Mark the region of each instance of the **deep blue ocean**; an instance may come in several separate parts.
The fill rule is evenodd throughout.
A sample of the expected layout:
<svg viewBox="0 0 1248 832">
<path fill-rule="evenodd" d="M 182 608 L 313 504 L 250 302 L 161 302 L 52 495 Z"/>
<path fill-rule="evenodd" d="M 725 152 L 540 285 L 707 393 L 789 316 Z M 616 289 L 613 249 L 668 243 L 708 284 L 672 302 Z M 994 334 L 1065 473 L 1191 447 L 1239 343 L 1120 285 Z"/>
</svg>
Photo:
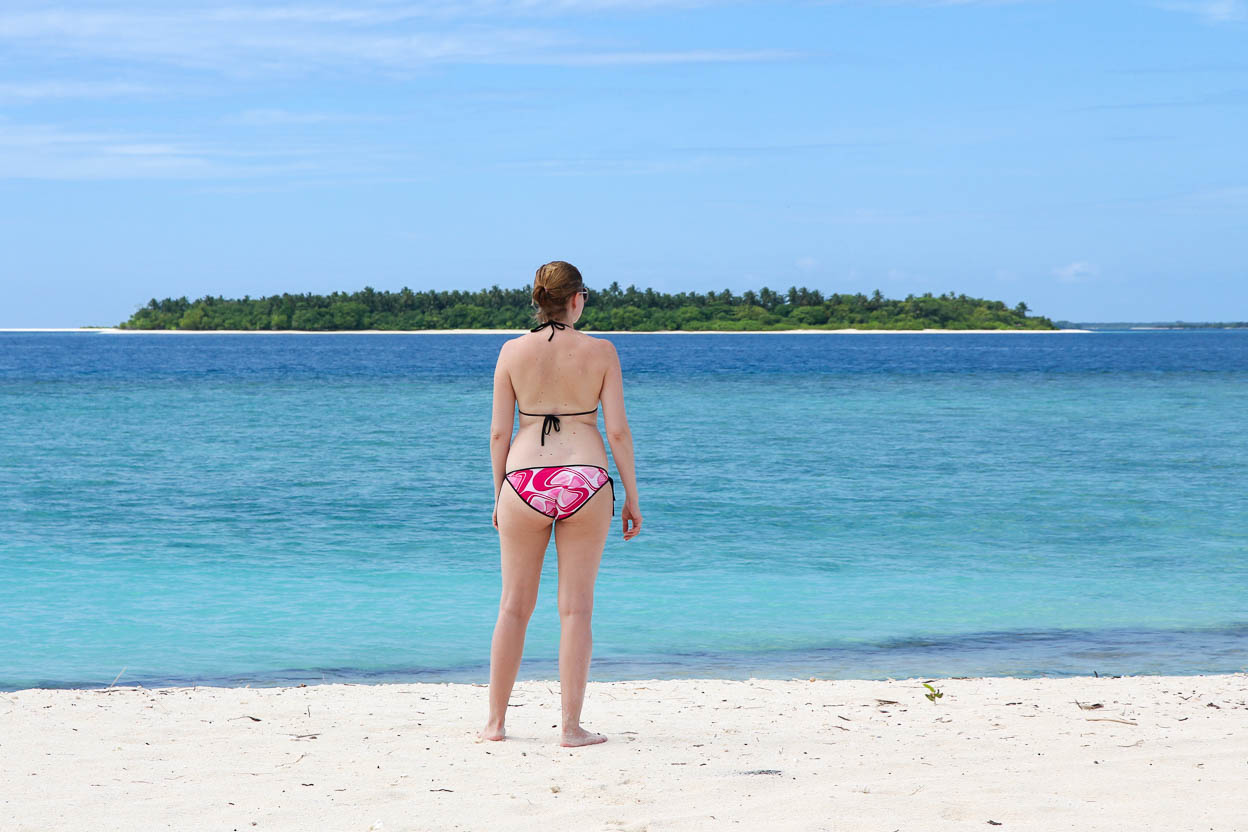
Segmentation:
<svg viewBox="0 0 1248 832">
<path fill-rule="evenodd" d="M 646 528 L 633 542 L 619 539 L 620 498 L 597 585 L 591 679 L 703 677 L 866 678 L 962 675 L 1173 674 L 1232 672 L 1248 668 L 1248 331 L 1140 331 L 1079 334 L 611 334 L 622 361 Z M 492 369 L 505 335 L 395 334 L 391 335 L 0 333 L 0 688 L 177 684 L 256 685 L 330 681 L 485 681 L 500 587 L 488 439 Z M 552 541 L 520 678 L 557 678 L 556 565 Z"/>
</svg>

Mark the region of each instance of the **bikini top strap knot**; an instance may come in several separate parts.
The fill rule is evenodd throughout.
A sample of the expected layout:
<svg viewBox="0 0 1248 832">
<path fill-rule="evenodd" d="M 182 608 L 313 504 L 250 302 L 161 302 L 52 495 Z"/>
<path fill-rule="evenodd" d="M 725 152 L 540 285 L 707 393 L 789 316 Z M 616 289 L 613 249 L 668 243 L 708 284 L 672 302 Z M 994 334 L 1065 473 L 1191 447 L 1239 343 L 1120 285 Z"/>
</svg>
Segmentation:
<svg viewBox="0 0 1248 832">
<path fill-rule="evenodd" d="M 566 329 L 568 325 L 559 321 L 553 320 L 549 320 L 531 329 L 530 332 L 537 332 L 546 327 L 551 327 L 548 341 L 552 340 L 556 329 Z"/>
<path fill-rule="evenodd" d="M 541 440 L 541 445 L 544 446 L 544 440 L 546 435 L 550 433 L 552 429 L 555 431 L 560 431 L 560 422 L 558 416 L 554 414 L 544 414 L 543 429 Z"/>
<path fill-rule="evenodd" d="M 563 414 L 547 414 L 527 413 L 522 410 L 518 410 L 521 415 L 537 416 L 540 415 L 544 417 L 542 435 L 540 444 L 544 446 L 545 436 L 552 431 L 561 431 L 561 424 L 558 415 L 587 415 L 591 413 L 596 413 L 597 408 L 593 409 L 594 410 L 575 413 Z"/>
</svg>

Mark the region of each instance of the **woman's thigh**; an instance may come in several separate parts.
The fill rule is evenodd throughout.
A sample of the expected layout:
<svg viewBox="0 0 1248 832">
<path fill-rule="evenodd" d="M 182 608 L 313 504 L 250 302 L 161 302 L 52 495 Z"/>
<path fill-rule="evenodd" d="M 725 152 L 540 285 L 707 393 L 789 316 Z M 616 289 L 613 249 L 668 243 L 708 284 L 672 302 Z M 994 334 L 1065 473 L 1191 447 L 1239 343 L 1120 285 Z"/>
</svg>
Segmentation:
<svg viewBox="0 0 1248 832">
<path fill-rule="evenodd" d="M 526 504 L 508 483 L 504 483 L 498 500 L 498 523 L 500 542 L 502 581 L 502 606 L 529 615 L 535 606 L 545 552 L 550 541 L 552 521 Z"/>
<path fill-rule="evenodd" d="M 558 556 L 558 603 L 561 614 L 592 612 L 594 587 L 612 517 L 612 490 L 610 485 L 604 485 L 588 502 L 568 518 L 555 522 L 554 534 Z"/>
</svg>

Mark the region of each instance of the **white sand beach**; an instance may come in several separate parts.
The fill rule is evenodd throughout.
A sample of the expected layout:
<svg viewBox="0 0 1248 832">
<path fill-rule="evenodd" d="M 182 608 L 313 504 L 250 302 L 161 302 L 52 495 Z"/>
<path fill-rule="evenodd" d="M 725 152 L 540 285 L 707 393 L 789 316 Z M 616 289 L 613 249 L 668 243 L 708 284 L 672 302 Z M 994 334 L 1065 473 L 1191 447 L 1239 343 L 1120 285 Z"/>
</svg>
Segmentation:
<svg viewBox="0 0 1248 832">
<path fill-rule="evenodd" d="M 930 702 L 920 679 L 879 681 L 709 680 L 590 682 L 584 725 L 609 736 L 604 744 L 570 750 L 558 746 L 559 683 L 530 680 L 517 684 L 504 742 L 475 742 L 486 711 L 486 686 L 457 684 L 318 685 L 309 687 L 29 690 L 0 694 L 0 827 L 8 832 L 63 830 L 654 830 L 981 830 L 1248 830 L 1248 674 L 1036 679 L 992 678 L 929 680 L 944 696 Z"/>
</svg>

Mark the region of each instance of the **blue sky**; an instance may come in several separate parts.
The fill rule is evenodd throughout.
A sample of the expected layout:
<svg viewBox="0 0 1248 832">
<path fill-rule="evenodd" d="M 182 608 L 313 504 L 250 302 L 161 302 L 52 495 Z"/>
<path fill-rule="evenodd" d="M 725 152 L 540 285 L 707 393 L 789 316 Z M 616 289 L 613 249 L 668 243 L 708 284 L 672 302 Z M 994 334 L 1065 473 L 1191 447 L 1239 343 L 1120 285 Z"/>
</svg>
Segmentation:
<svg viewBox="0 0 1248 832">
<path fill-rule="evenodd" d="M 958 292 L 1028 304 L 1036 313 L 1072 320 L 1244 320 L 1248 310 L 1248 0 L 1061 2 L 677 2 L 638 0 L 174 2 L 5 3 L 0 8 L 0 327 L 115 324 L 152 297 L 375 289 L 524 286 L 539 263 L 564 258 L 580 266 L 591 288 L 617 282 L 668 291 L 806 286 L 829 292 Z"/>
</svg>

